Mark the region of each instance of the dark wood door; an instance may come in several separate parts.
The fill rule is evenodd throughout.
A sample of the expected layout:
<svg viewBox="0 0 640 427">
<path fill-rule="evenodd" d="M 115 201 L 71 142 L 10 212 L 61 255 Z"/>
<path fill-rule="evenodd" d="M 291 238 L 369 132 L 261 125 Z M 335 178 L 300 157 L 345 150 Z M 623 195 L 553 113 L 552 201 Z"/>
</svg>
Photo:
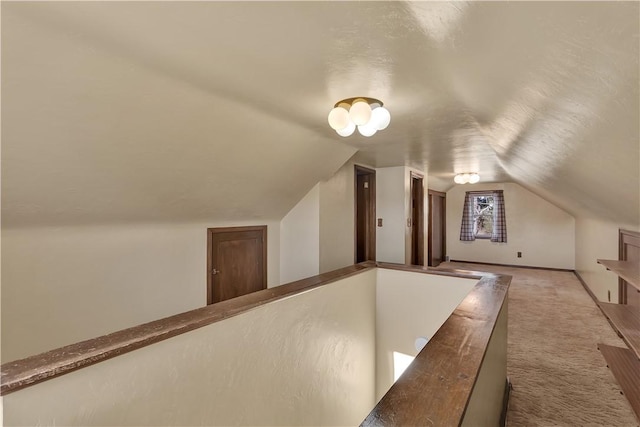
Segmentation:
<svg viewBox="0 0 640 427">
<path fill-rule="evenodd" d="M 428 220 L 428 233 L 429 237 L 428 250 L 428 265 L 433 267 L 438 266 L 441 262 L 445 261 L 446 251 L 446 193 L 444 193 L 432 190 L 428 190 L 429 211 Z"/>
<path fill-rule="evenodd" d="M 369 260 L 375 260 L 375 170 L 370 169 L 359 166 L 355 166 L 355 262 L 357 263 Z"/>
<path fill-rule="evenodd" d="M 411 172 L 411 196 L 412 218 L 411 223 L 412 229 L 411 233 L 412 237 L 411 241 L 412 245 L 411 256 L 411 264 L 416 265 L 424 265 L 424 201 L 423 180 L 423 176 Z"/>
<path fill-rule="evenodd" d="M 267 263 L 266 240 L 267 226 L 255 226 L 253 227 L 214 228 L 208 229 L 208 236 L 207 305 L 233 298 L 267 288 L 266 261 Z"/>
<path fill-rule="evenodd" d="M 640 265 L 640 233 L 634 231 L 624 230 L 619 230 L 619 260 L 631 262 L 637 265 Z M 620 278 L 619 281 L 619 302 L 625 304 L 631 305 L 640 308 L 640 290 Z"/>
</svg>

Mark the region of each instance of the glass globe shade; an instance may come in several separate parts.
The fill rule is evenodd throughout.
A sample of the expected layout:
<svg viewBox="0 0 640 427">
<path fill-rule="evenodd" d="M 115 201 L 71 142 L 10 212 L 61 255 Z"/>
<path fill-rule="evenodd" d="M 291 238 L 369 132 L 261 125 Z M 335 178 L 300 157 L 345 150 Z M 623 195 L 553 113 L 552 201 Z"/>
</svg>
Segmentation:
<svg viewBox="0 0 640 427">
<path fill-rule="evenodd" d="M 359 126 L 365 125 L 370 121 L 372 111 L 369 105 L 366 101 L 362 100 L 354 103 L 349 111 L 349 117 L 355 124 Z"/>
<path fill-rule="evenodd" d="M 475 173 L 471 173 L 469 177 L 469 183 L 474 184 L 478 182 L 479 182 L 480 179 L 479 174 Z"/>
<path fill-rule="evenodd" d="M 334 107 L 330 112 L 328 116 L 328 121 L 330 126 L 335 130 L 340 130 L 344 129 L 348 126 L 350 122 L 349 117 L 349 112 L 345 108 L 339 107 Z"/>
<path fill-rule="evenodd" d="M 370 123 L 369 124 L 362 126 L 364 125 L 359 125 L 358 128 L 359 133 L 363 136 L 368 137 L 373 136 L 377 131 L 376 126 Z"/>
<path fill-rule="evenodd" d="M 345 137 L 352 135 L 356 128 L 356 126 L 353 122 L 349 121 L 349 124 L 345 128 L 340 130 L 336 130 L 336 131 L 340 136 Z"/>
<path fill-rule="evenodd" d="M 468 173 L 464 173 L 466 174 L 462 174 L 463 183 L 468 183 L 470 179 L 470 174 Z"/>
<path fill-rule="evenodd" d="M 458 184 L 464 184 L 463 176 L 460 174 L 456 174 L 454 178 L 454 182 Z"/>
<path fill-rule="evenodd" d="M 382 130 L 386 129 L 390 122 L 390 113 L 385 107 L 379 107 L 372 110 L 372 114 L 371 121 L 376 124 L 377 130 Z"/>
</svg>

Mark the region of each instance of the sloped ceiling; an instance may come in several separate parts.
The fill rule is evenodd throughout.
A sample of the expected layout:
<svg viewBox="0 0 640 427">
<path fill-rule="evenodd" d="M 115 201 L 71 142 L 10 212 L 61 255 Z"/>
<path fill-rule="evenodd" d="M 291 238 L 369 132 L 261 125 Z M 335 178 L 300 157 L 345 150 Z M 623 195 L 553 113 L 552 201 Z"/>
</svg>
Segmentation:
<svg viewBox="0 0 640 427">
<path fill-rule="evenodd" d="M 376 167 L 407 165 L 427 169 L 431 183 L 446 188 L 456 172 L 479 171 L 483 182 L 515 181 L 578 216 L 595 216 L 627 224 L 640 222 L 639 2 L 64 2 L 2 3 L 2 225 L 22 225 L 127 221 L 279 219 L 318 181 L 327 178 L 357 151 L 356 159 Z M 390 127 L 371 138 L 337 136 L 326 124 L 326 114 L 337 100 L 355 95 L 381 98 L 393 116 Z"/>
</svg>

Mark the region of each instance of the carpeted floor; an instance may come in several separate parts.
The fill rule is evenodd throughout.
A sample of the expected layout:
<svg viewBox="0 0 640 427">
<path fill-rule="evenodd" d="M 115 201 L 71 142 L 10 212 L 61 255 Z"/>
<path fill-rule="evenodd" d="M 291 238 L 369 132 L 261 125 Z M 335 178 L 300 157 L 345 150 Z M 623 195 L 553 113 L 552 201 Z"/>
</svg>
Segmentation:
<svg viewBox="0 0 640 427">
<path fill-rule="evenodd" d="M 626 398 L 620 394 L 620 390 L 597 347 L 597 342 L 625 347 L 574 274 L 569 272 L 515 268 L 463 263 L 443 263 L 440 268 L 452 268 L 499 273 L 513 276 L 509 294 L 508 359 L 508 374 L 513 386 L 507 418 L 507 426 L 639 426 L 638 422 Z"/>
</svg>

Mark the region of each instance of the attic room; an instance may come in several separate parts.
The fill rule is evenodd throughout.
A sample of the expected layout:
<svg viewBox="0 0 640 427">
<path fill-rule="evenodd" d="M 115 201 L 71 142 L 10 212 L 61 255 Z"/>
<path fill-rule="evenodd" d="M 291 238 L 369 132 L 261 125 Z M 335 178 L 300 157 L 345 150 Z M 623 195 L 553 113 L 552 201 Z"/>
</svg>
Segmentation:
<svg viewBox="0 0 640 427">
<path fill-rule="evenodd" d="M 263 295 L 301 280 L 359 268 L 379 282 L 398 268 L 440 273 L 435 301 L 457 286 L 446 271 L 459 273 L 461 286 L 470 278 L 510 276 L 507 372 L 512 385 L 507 425 L 552 425 L 568 420 L 583 425 L 637 425 L 640 409 L 602 357 L 607 348 L 632 348 L 634 364 L 640 354 L 606 311 L 622 308 L 640 323 L 640 295 L 633 284 L 639 275 L 622 279 L 598 260 L 639 261 L 640 249 L 624 242 L 640 240 L 640 2 L 99 2 L 1 2 L 2 35 L 1 355 L 5 382 L 5 365 L 171 316 L 212 307 L 216 270 L 210 250 L 217 230 L 260 229 L 264 256 L 259 273 Z M 586 348 L 576 345 L 552 361 L 587 360 L 569 380 L 557 370 L 540 374 L 547 379 L 534 394 L 520 376 L 544 366 L 546 356 L 536 356 L 516 366 L 511 358 L 526 353 L 515 342 L 556 328 L 537 323 L 557 316 L 578 335 L 584 332 Z M 364 99 L 372 115 L 386 108 L 391 120 L 368 137 L 359 129 L 344 137 L 327 116 L 345 100 Z M 463 239 L 465 200 L 478 194 L 490 195 L 493 231 Z M 3 396 L 5 425 L 28 425 L 29 419 L 11 413 L 15 395 L 52 384 L 57 378 Z M 504 198 L 505 236 L 493 238 L 496 227 L 496 193 Z M 261 419 L 264 425 L 319 424 L 321 419 L 275 418 Z M 180 408 L 163 420 L 168 424 L 212 425 L 223 421 L 173 418 Z M 353 419 L 361 420 L 384 393 L 376 389 Z M 360 188 L 366 188 L 364 231 L 360 235 Z M 77 423 L 100 422 L 100 409 L 86 410 L 92 416 L 75 418 Z M 574 390 L 600 384 L 589 398 Z M 567 401 L 554 395 L 568 384 Z M 256 422 L 240 416 L 232 423 L 246 425 Z M 291 315 L 302 308 L 286 299 Z M 390 299 L 411 297 L 387 290 Z M 453 297 L 449 314 L 464 296 Z M 351 292 L 370 286 L 356 281 Z M 49 414 L 33 415 L 46 425 Z M 476 183 L 459 184 L 462 174 Z M 147 347 L 161 346 L 188 333 Z M 470 399 L 460 411 L 475 408 Z"/>
</svg>

